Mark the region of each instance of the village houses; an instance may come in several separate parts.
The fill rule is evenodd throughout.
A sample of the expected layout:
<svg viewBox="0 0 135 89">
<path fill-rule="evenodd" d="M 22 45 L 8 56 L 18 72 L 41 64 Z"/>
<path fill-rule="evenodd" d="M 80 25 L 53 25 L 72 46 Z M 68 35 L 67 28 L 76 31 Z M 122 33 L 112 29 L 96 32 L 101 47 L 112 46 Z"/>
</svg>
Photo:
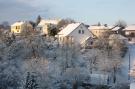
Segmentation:
<svg viewBox="0 0 135 89">
<path fill-rule="evenodd" d="M 58 38 L 60 43 L 64 43 L 68 41 L 73 42 L 76 44 L 81 44 L 81 46 L 91 45 L 93 42 L 92 37 L 93 39 L 93 35 L 92 34 L 88 29 L 83 23 L 73 23 L 68 25 L 64 28 L 64 29 L 60 31 L 57 35 Z"/>
<path fill-rule="evenodd" d="M 19 22 L 15 22 L 15 23 L 11 25 L 11 33 L 17 34 L 16 35 L 21 33 L 25 30 L 33 30 L 33 29 L 32 25 L 28 22 L 24 21 L 17 21 Z"/>
</svg>

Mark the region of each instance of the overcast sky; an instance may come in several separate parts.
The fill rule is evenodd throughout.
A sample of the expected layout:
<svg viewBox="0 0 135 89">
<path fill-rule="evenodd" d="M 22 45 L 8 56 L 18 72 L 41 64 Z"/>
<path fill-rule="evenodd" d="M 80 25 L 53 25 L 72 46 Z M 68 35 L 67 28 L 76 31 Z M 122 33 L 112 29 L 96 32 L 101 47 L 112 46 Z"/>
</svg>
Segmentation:
<svg viewBox="0 0 135 89">
<path fill-rule="evenodd" d="M 94 24 L 98 22 L 113 24 L 114 23 L 118 20 L 124 20 L 129 24 L 135 24 L 135 0 L 0 0 L 0 22 L 7 21 L 8 21 L 11 23 L 21 20 L 35 20 L 39 14 L 40 16 L 44 18 L 71 18 L 78 21 L 84 22 L 88 24 Z"/>
</svg>

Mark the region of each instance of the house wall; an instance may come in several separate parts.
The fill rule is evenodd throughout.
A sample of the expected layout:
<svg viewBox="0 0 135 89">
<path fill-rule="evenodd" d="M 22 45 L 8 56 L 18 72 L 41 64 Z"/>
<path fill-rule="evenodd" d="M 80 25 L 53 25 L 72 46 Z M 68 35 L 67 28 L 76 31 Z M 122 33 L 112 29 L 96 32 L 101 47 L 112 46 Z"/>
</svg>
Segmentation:
<svg viewBox="0 0 135 89">
<path fill-rule="evenodd" d="M 48 25 L 46 24 L 42 25 L 38 25 L 36 29 L 39 31 L 40 31 L 41 34 L 44 35 L 46 34 L 47 36 L 48 32 Z"/>
<path fill-rule="evenodd" d="M 102 37 L 104 34 L 105 33 L 109 31 L 106 29 L 91 29 L 91 31 L 94 35 L 98 37 Z"/>
<path fill-rule="evenodd" d="M 17 25 L 15 26 L 11 26 L 11 32 L 16 34 L 17 32 L 17 34 L 22 32 L 21 31 L 21 29 L 24 27 L 21 25 Z"/>
<path fill-rule="evenodd" d="M 48 25 L 46 23 L 43 27 L 42 25 L 43 29 L 42 30 L 43 34 L 47 34 L 46 35 L 48 34 Z"/>
<path fill-rule="evenodd" d="M 31 25 L 29 24 L 20 24 L 22 25 L 11 26 L 11 32 L 16 34 L 20 34 L 22 31 L 27 30 L 32 30 L 33 29 Z"/>
<path fill-rule="evenodd" d="M 89 37 L 91 36 L 89 35 L 91 35 L 89 30 L 82 24 L 77 28 L 75 29 L 77 30 L 75 30 L 68 35 L 71 36 L 74 38 L 74 41 L 81 44 L 83 42 Z M 80 30 L 80 34 L 79 32 Z"/>
</svg>

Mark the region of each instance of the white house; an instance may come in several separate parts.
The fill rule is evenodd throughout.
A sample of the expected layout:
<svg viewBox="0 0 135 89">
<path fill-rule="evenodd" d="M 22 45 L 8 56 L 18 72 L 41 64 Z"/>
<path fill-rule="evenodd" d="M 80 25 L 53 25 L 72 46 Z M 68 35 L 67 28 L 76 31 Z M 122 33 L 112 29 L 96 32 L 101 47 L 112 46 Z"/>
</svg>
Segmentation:
<svg viewBox="0 0 135 89">
<path fill-rule="evenodd" d="M 67 26 L 57 34 L 58 38 L 59 38 L 59 42 L 62 43 L 63 42 L 64 43 L 68 41 L 71 41 L 77 44 L 85 45 L 83 44 L 87 45 L 92 44 L 92 40 L 93 36 L 92 33 L 87 29 L 89 28 L 85 28 L 87 27 L 82 23 L 74 23 L 70 24 Z"/>
<path fill-rule="evenodd" d="M 38 25 L 37 27 L 37 31 L 38 29 L 41 33 L 41 34 L 45 35 L 43 34 L 47 35 L 48 33 L 48 27 L 49 25 L 54 26 L 55 26 L 59 23 L 60 19 L 56 20 L 58 19 L 54 20 L 50 20 L 42 19 Z"/>
</svg>

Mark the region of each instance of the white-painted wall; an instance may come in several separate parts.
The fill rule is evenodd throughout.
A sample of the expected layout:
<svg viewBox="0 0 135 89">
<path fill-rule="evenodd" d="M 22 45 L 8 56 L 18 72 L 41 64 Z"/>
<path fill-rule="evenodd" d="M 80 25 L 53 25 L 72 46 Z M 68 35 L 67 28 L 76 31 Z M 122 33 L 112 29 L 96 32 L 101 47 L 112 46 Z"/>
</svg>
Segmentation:
<svg viewBox="0 0 135 89">
<path fill-rule="evenodd" d="M 83 42 L 89 37 L 91 36 L 91 34 L 89 30 L 82 24 L 72 32 L 68 35 L 71 36 L 74 38 L 74 41 L 81 44 Z M 79 34 L 78 32 L 80 29 L 81 31 L 84 30 L 84 34 Z"/>
</svg>

